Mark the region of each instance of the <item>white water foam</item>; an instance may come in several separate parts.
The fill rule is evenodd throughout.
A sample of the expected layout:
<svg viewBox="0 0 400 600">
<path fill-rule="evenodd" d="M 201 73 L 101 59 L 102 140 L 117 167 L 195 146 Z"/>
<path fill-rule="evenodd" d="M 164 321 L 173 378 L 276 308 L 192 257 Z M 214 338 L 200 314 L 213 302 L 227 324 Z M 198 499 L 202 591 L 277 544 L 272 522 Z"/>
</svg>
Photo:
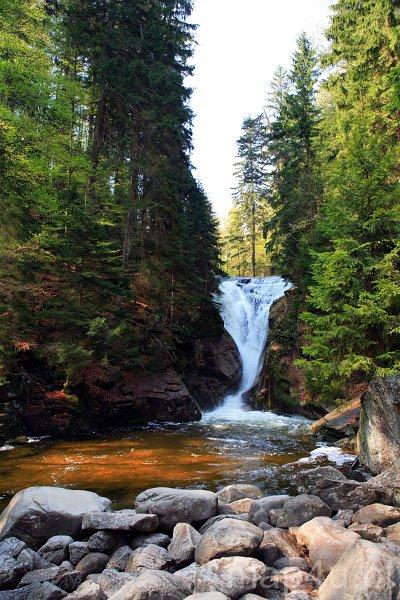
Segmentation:
<svg viewBox="0 0 400 600">
<path fill-rule="evenodd" d="M 220 295 L 218 299 L 221 304 L 221 314 L 226 328 L 233 338 L 237 345 L 242 363 L 243 370 L 241 383 L 237 392 L 228 396 L 223 405 L 211 412 L 205 414 L 203 418 L 204 422 L 240 422 L 245 421 L 248 425 L 268 422 L 268 426 L 272 428 L 280 428 L 296 422 L 305 424 L 305 419 L 280 416 L 270 412 L 252 411 L 245 405 L 244 396 L 253 386 L 260 372 L 262 364 L 262 358 L 268 334 L 269 311 L 274 301 L 283 296 L 285 292 L 291 288 L 292 284 L 280 277 L 246 279 L 242 278 L 232 278 L 222 281 L 220 288 Z"/>
</svg>

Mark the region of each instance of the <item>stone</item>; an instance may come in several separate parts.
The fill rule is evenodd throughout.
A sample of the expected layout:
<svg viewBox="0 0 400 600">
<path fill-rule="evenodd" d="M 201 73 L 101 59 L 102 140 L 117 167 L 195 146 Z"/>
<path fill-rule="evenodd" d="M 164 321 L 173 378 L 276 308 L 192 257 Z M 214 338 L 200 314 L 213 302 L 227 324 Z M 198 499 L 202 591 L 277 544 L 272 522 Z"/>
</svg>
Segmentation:
<svg viewBox="0 0 400 600">
<path fill-rule="evenodd" d="M 232 600 L 237 600 L 246 593 L 256 592 L 260 586 L 266 580 L 268 573 L 267 567 L 260 561 L 254 558 L 240 557 L 227 557 L 214 560 L 198 568 L 196 575 L 194 592 L 199 592 L 218 591 L 226 595 Z"/>
<path fill-rule="evenodd" d="M 18 586 L 21 587 L 33 584 L 37 585 L 43 583 L 47 581 L 51 583 L 55 583 L 57 578 L 66 571 L 58 566 L 55 566 L 44 569 L 39 569 L 25 574 L 22 578 Z"/>
<path fill-rule="evenodd" d="M 84 514 L 91 512 L 100 512 L 109 508 L 111 504 L 110 500 L 103 498 L 92 492 L 52 487 L 31 487 L 17 493 L 0 516 L 0 540 L 13 535 L 33 548 L 38 548 L 52 536 L 57 535 L 69 535 L 73 537 L 80 533 Z"/>
<path fill-rule="evenodd" d="M 209 529 L 213 524 L 226 518 L 228 518 L 243 521 L 252 522 L 252 519 L 246 514 L 242 515 L 228 514 L 220 514 L 222 515 L 217 515 L 209 519 L 199 528 L 199 532 L 201 535 L 205 533 L 207 529 Z"/>
<path fill-rule="evenodd" d="M 59 565 L 68 557 L 68 548 L 70 544 L 74 542 L 73 538 L 71 536 L 61 535 L 50 537 L 50 539 L 38 550 L 38 555 L 44 558 L 48 561 L 54 564 Z"/>
<path fill-rule="evenodd" d="M 348 527 L 348 530 L 359 534 L 362 539 L 368 540 L 372 542 L 378 543 L 384 535 L 384 529 L 378 526 L 368 523 L 363 524 L 359 523 L 354 523 Z"/>
<path fill-rule="evenodd" d="M 378 501 L 379 497 L 379 492 L 366 484 L 353 480 L 348 479 L 337 469 L 333 467 L 318 467 L 316 468 L 302 471 L 297 475 L 296 480 L 300 492 L 315 495 L 325 502 L 333 511 L 346 510 L 357 510 L 361 507 Z"/>
<path fill-rule="evenodd" d="M 246 498 L 244 499 L 238 500 L 227 505 L 228 509 L 228 513 L 239 514 L 237 515 L 244 514 L 250 514 L 250 512 L 254 503 L 254 500 L 250 498 Z"/>
<path fill-rule="evenodd" d="M 168 547 L 168 552 L 177 565 L 183 567 L 188 565 L 193 562 L 195 550 L 201 538 L 200 533 L 194 529 L 190 524 L 180 523 L 174 527 L 172 540 Z"/>
<path fill-rule="evenodd" d="M 363 485 L 373 489 L 379 494 L 379 502 L 400 507 L 400 458 L 393 463 L 393 465 L 375 477 L 371 478 L 366 482 Z"/>
<path fill-rule="evenodd" d="M 157 530 L 158 526 L 158 517 L 154 514 L 138 514 L 133 510 L 121 510 L 116 512 L 108 512 L 90 513 L 84 516 L 82 525 L 82 529 L 88 529 L 114 531 L 128 531 L 142 533 L 151 533 Z"/>
<path fill-rule="evenodd" d="M 81 573 L 85 576 L 96 573 L 100 573 L 105 569 L 108 562 L 109 558 L 106 554 L 94 552 L 91 552 L 82 558 L 80 562 L 76 565 L 76 570 Z"/>
<path fill-rule="evenodd" d="M 299 590 L 308 592 L 312 592 L 320 586 L 320 582 L 316 577 L 309 573 L 303 571 L 296 567 L 286 567 L 271 577 L 271 582 L 278 585 L 279 588 L 288 591 L 297 591 Z"/>
<path fill-rule="evenodd" d="M 84 578 L 83 573 L 73 570 L 71 571 L 67 570 L 59 573 L 55 578 L 54 582 L 58 587 L 69 593 L 74 592 L 81 584 Z"/>
<path fill-rule="evenodd" d="M 12 590 L 4 591 L 0 591 L 0 600 L 31 600 L 32 595 L 36 590 L 38 586 L 33 584 L 25 587 Z"/>
<path fill-rule="evenodd" d="M 286 500 L 282 508 L 270 511 L 269 516 L 269 520 L 270 524 L 279 528 L 286 528 L 300 526 L 316 517 L 323 516 L 331 516 L 332 512 L 331 508 L 319 498 L 313 495 L 303 494 Z"/>
<path fill-rule="evenodd" d="M 164 571 L 155 571 L 149 570 L 142 573 L 134 580 L 126 584 L 117 592 L 110 597 L 113 600 L 185 600 L 189 594 L 184 585 L 173 575 Z"/>
<path fill-rule="evenodd" d="M 284 600 L 311 600 L 311 598 L 306 592 L 297 590 L 290 593 L 286 596 Z"/>
<path fill-rule="evenodd" d="M 272 543 L 263 543 L 260 547 L 257 553 L 257 558 L 259 558 L 262 562 L 268 566 L 273 566 L 277 560 L 279 556 L 280 552 L 279 547 Z"/>
<path fill-rule="evenodd" d="M 205 592 L 203 593 L 197 593 L 187 597 L 186 600 L 230 600 L 227 596 L 219 592 Z"/>
<path fill-rule="evenodd" d="M 371 472 L 377 474 L 390 467 L 399 457 L 400 419 L 400 375 L 395 375 L 390 377 L 376 378 L 372 381 L 362 398 L 359 437 L 360 461 L 362 465 L 367 467 Z"/>
<path fill-rule="evenodd" d="M 400 521 L 400 508 L 377 503 L 370 505 L 362 508 L 353 515 L 353 523 L 371 523 L 383 527 L 387 527 Z"/>
<path fill-rule="evenodd" d="M 192 563 L 192 564 L 182 569 L 175 571 L 174 576 L 182 583 L 184 587 L 188 589 L 189 592 L 193 592 L 194 588 L 196 574 L 199 567 L 196 563 Z"/>
<path fill-rule="evenodd" d="M 9 537 L 0 542 L 0 555 L 5 554 L 13 558 L 17 558 L 20 553 L 26 548 L 26 543 L 14 537 Z"/>
<path fill-rule="evenodd" d="M 286 530 L 277 528 L 273 528 L 264 532 L 262 541 L 260 547 L 261 551 L 266 544 L 273 544 L 278 547 L 279 551 L 283 556 L 291 558 L 294 557 L 301 557 L 303 554 L 302 548 L 298 544 L 295 538 Z"/>
<path fill-rule="evenodd" d="M 400 522 L 395 524 L 388 527 L 384 530 L 387 537 L 392 540 L 400 543 Z M 372 540 L 370 541 L 374 541 L 376 540 Z"/>
<path fill-rule="evenodd" d="M 102 592 L 108 597 L 109 597 L 116 593 L 127 583 L 133 581 L 133 576 L 129 573 L 123 573 L 110 569 L 105 569 L 102 573 L 96 576 L 97 579 L 96 582 L 99 586 Z"/>
<path fill-rule="evenodd" d="M 345 509 L 340 509 L 332 518 L 332 520 L 336 522 L 339 525 L 343 527 L 348 527 L 351 525 L 354 512 L 353 510 Z"/>
<path fill-rule="evenodd" d="M 314 434 L 321 430 L 322 430 L 338 438 L 349 437 L 356 435 L 358 430 L 361 410 L 361 399 L 359 397 L 334 410 L 312 424 L 311 429 Z"/>
<path fill-rule="evenodd" d="M 303 571 L 308 572 L 310 568 L 307 562 L 304 558 L 298 557 L 289 558 L 287 557 L 280 557 L 273 565 L 276 570 L 279 570 L 290 567 L 295 567 Z"/>
<path fill-rule="evenodd" d="M 199 490 L 186 490 L 170 488 L 153 488 L 143 492 L 136 498 L 136 508 L 137 512 L 155 514 L 159 517 L 160 524 L 170 530 L 177 524 L 181 522 L 192 524 L 191 523 L 203 522 L 216 515 L 217 509 L 217 496 L 213 493 L 209 491 Z"/>
<path fill-rule="evenodd" d="M 90 550 L 87 542 L 76 541 L 70 544 L 69 547 L 69 556 L 70 560 L 73 565 L 77 565 L 86 555 L 90 553 Z"/>
<path fill-rule="evenodd" d="M 24 563 L 20 563 L 11 556 L 3 553 L 0 557 L 0 590 L 6 590 L 15 587 L 18 582 L 21 578 L 27 572 L 27 568 Z"/>
<path fill-rule="evenodd" d="M 43 582 L 39 587 L 34 590 L 30 597 L 33 600 L 60 600 L 68 595 L 67 593 L 52 583 L 48 582 Z"/>
<path fill-rule="evenodd" d="M 158 546 L 150 545 L 145 547 L 139 548 L 133 551 L 127 563 L 126 572 L 134 573 L 135 572 L 139 573 L 144 570 L 168 570 L 173 565 L 173 561 L 167 550 Z"/>
<path fill-rule="evenodd" d="M 347 550 L 333 568 L 319 590 L 318 600 L 392 600 L 397 597 L 400 587 L 400 559 L 393 556 L 378 545 L 365 540 L 359 540 L 355 545 Z"/>
<path fill-rule="evenodd" d="M 115 570 L 120 571 L 125 571 L 126 567 L 131 556 L 133 552 L 129 546 L 122 546 L 116 550 L 111 557 L 107 565 L 107 569 Z"/>
<path fill-rule="evenodd" d="M 349 548 L 352 548 L 360 538 L 358 534 L 341 527 L 327 517 L 318 517 L 300 527 L 297 533 L 297 542 L 308 549 L 312 570 L 315 573 L 322 576 L 326 576 Z"/>
<path fill-rule="evenodd" d="M 66 560 L 61 563 L 60 567 L 70 571 L 74 570 L 74 566 L 70 561 Z"/>
<path fill-rule="evenodd" d="M 246 595 L 241 597 L 240 600 L 263 600 L 265 599 L 260 596 L 255 594 L 246 594 Z"/>
<path fill-rule="evenodd" d="M 390 539 L 386 538 L 382 538 L 379 545 L 381 548 L 387 551 L 394 556 L 400 558 L 400 543 Z"/>
<path fill-rule="evenodd" d="M 270 511 L 275 509 L 279 509 L 283 507 L 285 501 L 291 497 L 287 495 L 277 495 L 273 496 L 267 496 L 254 501 L 249 514 L 252 519 L 257 526 L 261 521 L 268 522 L 268 519 Z"/>
<path fill-rule="evenodd" d="M 90 536 L 87 542 L 88 547 L 90 552 L 95 552 L 106 553 L 114 550 L 119 544 L 119 538 L 113 533 L 109 531 L 98 531 Z"/>
<path fill-rule="evenodd" d="M 28 570 L 43 569 L 48 568 L 54 566 L 54 564 L 42 557 L 38 555 L 39 554 L 30 548 L 26 548 L 18 555 L 17 562 L 21 562 L 26 564 L 28 566 Z"/>
<path fill-rule="evenodd" d="M 171 538 L 167 535 L 163 533 L 153 533 L 151 534 L 138 536 L 133 539 L 132 544 L 132 549 L 134 549 L 147 546 L 151 544 L 163 547 L 163 548 L 167 548 L 171 542 Z"/>
<path fill-rule="evenodd" d="M 233 485 L 229 485 L 223 488 L 216 493 L 218 501 L 226 504 L 230 504 L 236 501 L 244 499 L 258 499 L 262 497 L 262 493 L 260 489 L 256 486 L 248 484 L 235 484 Z"/>
<path fill-rule="evenodd" d="M 102 591 L 99 585 L 92 581 L 88 580 L 80 585 L 76 591 L 68 595 L 68 600 L 106 600 L 106 595 Z"/>
<path fill-rule="evenodd" d="M 195 560 L 198 564 L 202 565 L 213 559 L 220 558 L 226 556 L 249 556 L 259 547 L 263 538 L 263 531 L 251 523 L 226 518 L 216 523 L 205 532 L 198 543 L 195 553 Z"/>
</svg>

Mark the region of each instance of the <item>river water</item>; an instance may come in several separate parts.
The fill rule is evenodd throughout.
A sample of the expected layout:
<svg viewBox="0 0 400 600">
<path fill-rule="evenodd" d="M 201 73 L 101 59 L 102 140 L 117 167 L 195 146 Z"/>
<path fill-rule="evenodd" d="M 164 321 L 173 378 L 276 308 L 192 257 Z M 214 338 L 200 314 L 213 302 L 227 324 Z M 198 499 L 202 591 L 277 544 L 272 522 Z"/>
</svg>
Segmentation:
<svg viewBox="0 0 400 600">
<path fill-rule="evenodd" d="M 92 490 L 111 498 L 117 507 L 131 506 L 134 496 L 145 488 L 157 486 L 198 487 L 212 489 L 230 483 L 253 483 L 270 492 L 293 491 L 293 475 L 301 469 L 319 464 L 332 464 L 349 465 L 354 457 L 342 454 L 337 448 L 311 437 L 309 431 L 309 422 L 304 418 L 279 416 L 272 413 L 248 410 L 243 399 L 244 394 L 251 388 L 259 372 L 268 331 L 269 310 L 273 302 L 290 288 L 290 284 L 278 277 L 260 279 L 229 279 L 222 282 L 220 295 L 221 313 L 227 329 L 235 340 L 239 350 L 243 367 L 242 381 L 237 392 L 228 396 L 222 406 L 204 415 L 201 423 L 153 425 L 134 431 L 121 430 L 84 440 L 54 441 L 50 439 L 31 439 L 29 444 L 18 447 L 4 446 L 0 455 L 0 504 L 4 505 L 15 492 L 31 485 L 57 485 Z"/>
</svg>

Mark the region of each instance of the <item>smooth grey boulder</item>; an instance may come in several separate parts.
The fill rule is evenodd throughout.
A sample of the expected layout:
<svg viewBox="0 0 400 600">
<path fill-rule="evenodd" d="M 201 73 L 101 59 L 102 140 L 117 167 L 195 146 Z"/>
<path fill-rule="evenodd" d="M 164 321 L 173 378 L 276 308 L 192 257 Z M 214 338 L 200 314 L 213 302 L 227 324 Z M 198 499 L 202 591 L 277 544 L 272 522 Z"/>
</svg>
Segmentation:
<svg viewBox="0 0 400 600">
<path fill-rule="evenodd" d="M 290 495 L 277 495 L 273 496 L 267 496 L 254 501 L 252 505 L 249 513 L 252 520 L 257 525 L 262 522 L 268 522 L 269 514 L 271 510 L 278 509 L 282 508 L 286 500 L 290 499 Z"/>
<path fill-rule="evenodd" d="M 0 557 L 0 590 L 6 590 L 15 587 L 23 575 L 27 572 L 28 568 L 24 563 L 19 563 L 16 559 L 11 556 L 3 553 Z"/>
<path fill-rule="evenodd" d="M 50 562 L 54 564 L 59 565 L 68 557 L 68 546 L 75 541 L 73 539 L 71 536 L 61 535 L 50 537 L 50 539 L 38 550 L 38 555 L 44 558 Z"/>
<path fill-rule="evenodd" d="M 125 571 L 126 567 L 131 556 L 133 552 L 131 548 L 125 545 L 117 549 L 112 555 L 107 565 L 107 569 L 115 570 L 120 571 Z"/>
<path fill-rule="evenodd" d="M 95 552 L 106 553 L 114 550 L 119 544 L 119 539 L 117 535 L 109 531 L 98 531 L 90 536 L 87 542 L 88 547 L 91 552 Z"/>
<path fill-rule="evenodd" d="M 113 600 L 185 600 L 189 593 L 182 583 L 170 573 L 163 571 L 154 571 L 148 570 L 139 575 L 136 579 L 126 584 L 117 592 L 110 597 Z"/>
<path fill-rule="evenodd" d="M 90 553 L 90 550 L 87 542 L 76 541 L 70 544 L 69 547 L 69 556 L 70 560 L 73 565 L 77 565 L 86 555 Z"/>
<path fill-rule="evenodd" d="M 57 535 L 69 535 L 73 537 L 81 531 L 83 516 L 90 512 L 99 512 L 109 509 L 111 504 L 110 500 L 103 498 L 92 492 L 52 487 L 30 487 L 17 493 L 0 516 L 0 540 L 13 535 L 33 548 L 38 548 L 52 536 Z"/>
<path fill-rule="evenodd" d="M 106 596 L 101 589 L 99 585 L 92 581 L 88 580 L 80 585 L 76 591 L 68 595 L 68 600 L 106 600 Z"/>
<path fill-rule="evenodd" d="M 353 547 L 347 550 L 336 564 L 320 588 L 318 598 L 320 600 L 393 600 L 398 597 L 400 589 L 400 559 L 392 555 L 377 544 L 364 540 L 359 540 Z"/>
<path fill-rule="evenodd" d="M 179 523 L 174 527 L 172 540 L 168 547 L 168 552 L 178 567 L 183 567 L 193 562 L 195 550 L 201 538 L 200 533 L 189 524 Z"/>
<path fill-rule="evenodd" d="M 270 511 L 269 516 L 269 523 L 275 527 L 287 529 L 291 527 L 296 527 L 300 526 L 316 517 L 325 516 L 330 517 L 332 513 L 331 508 L 317 496 L 311 495 L 303 494 L 286 500 L 282 508 Z"/>
<path fill-rule="evenodd" d="M 370 505 L 362 508 L 354 514 L 352 519 L 353 523 L 361 523 L 359 524 L 369 523 L 383 527 L 387 527 L 400 521 L 400 508 L 377 503 Z"/>
<path fill-rule="evenodd" d="M 264 535 L 262 530 L 250 523 L 235 520 L 227 518 L 216 523 L 205 532 L 198 543 L 195 553 L 195 560 L 198 564 L 202 565 L 213 559 L 220 558 L 226 556 L 249 556 L 259 548 Z"/>
<path fill-rule="evenodd" d="M 138 573 L 144 570 L 168 570 L 173 564 L 173 560 L 166 549 L 159 546 L 150 545 L 145 547 L 139 548 L 133 551 L 127 563 L 125 571 L 132 573 Z"/>
<path fill-rule="evenodd" d="M 256 592 L 261 584 L 266 581 L 268 570 L 266 566 L 260 561 L 254 558 L 240 557 L 226 557 L 217 560 L 213 560 L 202 566 L 197 570 L 194 591 L 199 592 L 218 591 L 226 595 L 233 600 L 237 600 L 246 593 Z"/>
<path fill-rule="evenodd" d="M 102 573 L 96 576 L 97 577 L 96 582 L 99 586 L 101 590 L 108 598 L 117 592 L 127 583 L 132 581 L 134 576 L 130 575 L 132 574 L 119 572 L 115 570 L 109 569 L 105 569 Z"/>
<path fill-rule="evenodd" d="M 253 522 L 249 515 L 242 515 L 244 514 L 239 515 L 227 513 L 228 514 L 220 514 L 213 517 L 207 520 L 198 530 L 201 535 L 215 523 L 222 520 L 226 518 L 242 521 Z"/>
<path fill-rule="evenodd" d="M 35 551 L 30 548 L 26 548 L 21 551 L 17 558 L 17 562 L 22 562 L 28 565 L 28 570 L 42 569 L 49 568 L 55 565 L 49 561 L 41 556 Z"/>
<path fill-rule="evenodd" d="M 16 559 L 20 553 L 26 548 L 26 543 L 20 540 L 15 537 L 9 537 L 0 542 L 0 555 L 6 554 Z"/>
<path fill-rule="evenodd" d="M 219 592 L 206 592 L 202 593 L 196 593 L 192 595 L 187 597 L 186 600 L 230 600 L 226 595 Z"/>
<path fill-rule="evenodd" d="M 68 595 L 66 592 L 57 586 L 52 583 L 48 582 L 44 582 L 38 587 L 34 590 L 30 596 L 30 600 L 60 600 Z"/>
<path fill-rule="evenodd" d="M 85 576 L 92 574 L 99 573 L 105 569 L 108 562 L 109 558 L 106 554 L 94 552 L 87 555 L 80 561 L 76 567 L 76 571 L 81 572 Z"/>
<path fill-rule="evenodd" d="M 192 563 L 192 564 L 184 568 L 174 572 L 174 576 L 182 583 L 184 587 L 188 589 L 189 592 L 193 592 L 196 574 L 199 567 L 196 563 Z"/>
<path fill-rule="evenodd" d="M 232 484 L 234 485 L 229 485 L 216 492 L 218 498 L 218 502 L 229 504 L 238 500 L 247 498 L 254 499 L 258 499 L 262 497 L 262 491 L 256 486 L 248 484 Z"/>
<path fill-rule="evenodd" d="M 171 488 L 164 488 L 160 487 L 147 490 L 141 493 L 136 499 L 136 509 L 138 513 L 143 513 L 156 514 L 159 518 L 160 524 L 170 530 L 177 524 L 181 522 L 190 523 L 203 522 L 217 514 L 217 496 L 213 492 L 201 490 L 186 490 Z"/>
<path fill-rule="evenodd" d="M 122 510 L 115 512 L 106 512 L 90 513 L 84 516 L 82 525 L 82 529 L 88 529 L 114 531 L 128 531 L 142 533 L 150 533 L 156 531 L 158 527 L 158 517 L 154 514 L 139 514 L 134 510 Z"/>
<path fill-rule="evenodd" d="M 131 545 L 132 549 L 136 549 L 140 547 L 144 547 L 153 544 L 165 548 L 167 548 L 171 541 L 171 538 L 167 535 L 163 533 L 153 533 L 146 535 L 141 535 L 134 538 Z"/>
</svg>

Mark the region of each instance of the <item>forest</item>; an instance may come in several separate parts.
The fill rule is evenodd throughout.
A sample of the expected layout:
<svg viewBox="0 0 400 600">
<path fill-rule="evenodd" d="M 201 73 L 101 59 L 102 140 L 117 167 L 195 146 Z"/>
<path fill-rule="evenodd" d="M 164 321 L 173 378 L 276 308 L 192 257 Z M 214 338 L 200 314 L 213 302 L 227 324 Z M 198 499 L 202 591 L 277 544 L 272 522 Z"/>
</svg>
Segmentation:
<svg viewBox="0 0 400 600">
<path fill-rule="evenodd" d="M 399 135 L 400 91 L 400 7 L 396 0 L 339 0 L 333 6 L 327 49 L 316 48 L 304 33 L 298 40 L 290 69 L 279 68 L 269 86 L 266 106 L 257 116 L 245 118 L 239 144 L 233 208 L 221 235 L 212 207 L 191 167 L 192 118 L 187 76 L 191 74 L 195 27 L 188 22 L 193 6 L 189 0 L 45 0 L 3 0 L 0 10 L 0 175 L 1 197 L 0 240 L 0 382 L 4 389 L 12 382 L 22 391 L 29 383 L 28 364 L 37 370 L 57 372 L 67 390 L 77 385 L 92 364 L 142 371 L 166 353 L 175 364 L 182 360 L 182 350 L 201 328 L 222 274 L 245 276 L 283 275 L 297 287 L 296 301 L 287 326 L 289 342 L 298 350 L 297 361 L 313 399 L 330 401 L 345 398 L 349 388 L 376 375 L 390 374 L 400 369 L 400 158 Z"/>
</svg>

